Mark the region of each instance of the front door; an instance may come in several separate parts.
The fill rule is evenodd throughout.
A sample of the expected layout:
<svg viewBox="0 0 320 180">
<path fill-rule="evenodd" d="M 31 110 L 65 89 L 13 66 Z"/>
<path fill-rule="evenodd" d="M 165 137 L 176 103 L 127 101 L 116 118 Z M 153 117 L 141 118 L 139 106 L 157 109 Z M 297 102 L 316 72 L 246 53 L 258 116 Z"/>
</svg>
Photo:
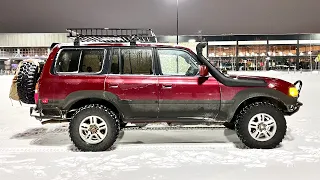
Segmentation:
<svg viewBox="0 0 320 180">
<path fill-rule="evenodd" d="M 213 120 L 218 113 L 220 106 L 220 89 L 218 81 L 212 77 L 201 77 L 198 75 L 199 71 L 199 63 L 196 56 L 182 49 L 176 49 L 158 48 L 157 50 L 160 68 L 160 74 L 158 79 L 159 83 L 159 118 L 171 120 L 192 120 L 190 121 L 199 120 Z"/>
<path fill-rule="evenodd" d="M 113 48 L 108 76 L 105 83 L 106 93 L 110 93 L 114 98 L 115 103 L 117 103 L 125 117 L 125 119 L 137 120 L 150 120 L 158 117 L 158 77 L 154 75 L 154 66 L 153 49 L 145 47 L 137 48 L 131 48 L 121 47 L 119 48 Z"/>
</svg>

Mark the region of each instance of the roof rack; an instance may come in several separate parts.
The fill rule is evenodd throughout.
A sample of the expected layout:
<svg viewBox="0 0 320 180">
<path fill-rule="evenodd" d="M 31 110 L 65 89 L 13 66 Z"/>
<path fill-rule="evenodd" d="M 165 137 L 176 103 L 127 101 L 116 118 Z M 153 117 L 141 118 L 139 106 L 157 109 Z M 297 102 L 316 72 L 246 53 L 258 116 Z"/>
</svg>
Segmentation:
<svg viewBox="0 0 320 180">
<path fill-rule="evenodd" d="M 101 42 L 116 43 L 131 42 L 129 43 L 135 45 L 137 41 L 147 43 L 156 43 L 157 41 L 156 35 L 154 33 L 152 29 L 137 29 L 117 28 L 69 28 L 66 30 L 70 33 L 67 37 L 74 39 L 74 44 L 75 46 L 79 46 L 81 41 L 82 42 Z"/>
</svg>

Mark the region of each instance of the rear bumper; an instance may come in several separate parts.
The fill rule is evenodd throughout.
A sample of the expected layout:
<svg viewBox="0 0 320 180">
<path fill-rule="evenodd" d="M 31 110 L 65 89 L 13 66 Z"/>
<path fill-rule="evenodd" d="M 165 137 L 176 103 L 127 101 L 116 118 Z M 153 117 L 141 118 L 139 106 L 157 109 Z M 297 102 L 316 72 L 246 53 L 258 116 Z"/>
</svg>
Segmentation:
<svg viewBox="0 0 320 180">
<path fill-rule="evenodd" d="M 44 109 L 40 109 L 36 106 L 37 107 L 30 107 L 30 116 L 36 118 L 36 119 L 41 121 L 46 120 L 52 120 L 50 119 L 59 120 L 66 120 L 66 113 L 63 111 L 57 108 L 48 109 L 42 110 Z"/>
</svg>

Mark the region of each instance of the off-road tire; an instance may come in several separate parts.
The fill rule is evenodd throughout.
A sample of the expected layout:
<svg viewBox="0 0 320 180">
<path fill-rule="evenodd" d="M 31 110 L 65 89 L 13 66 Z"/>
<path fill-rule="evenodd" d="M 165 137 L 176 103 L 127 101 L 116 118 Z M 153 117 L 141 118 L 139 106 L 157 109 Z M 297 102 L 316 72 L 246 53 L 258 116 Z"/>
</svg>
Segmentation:
<svg viewBox="0 0 320 180">
<path fill-rule="evenodd" d="M 120 123 L 118 118 L 115 113 L 106 107 L 101 105 L 94 104 L 90 104 L 80 108 L 75 112 L 69 125 L 69 135 L 71 139 L 71 140 L 77 149 L 81 151 L 89 151 L 93 152 L 104 151 L 111 149 L 118 137 L 120 129 Z M 94 116 L 92 115 L 100 116 L 107 125 L 107 134 L 105 138 L 100 143 L 96 144 L 89 144 L 84 141 L 81 137 L 79 133 L 79 128 L 81 121 L 85 118 L 89 116 Z"/>
<path fill-rule="evenodd" d="M 19 71 L 17 79 L 17 91 L 20 101 L 26 104 L 35 104 L 34 94 L 35 92 L 35 86 L 39 77 L 40 73 L 38 73 L 39 69 L 39 67 L 31 62 L 23 62 L 23 63 L 20 68 Z"/>
<path fill-rule="evenodd" d="M 238 115 L 235 124 L 235 129 L 237 134 L 239 138 L 246 146 L 250 148 L 261 149 L 272 149 L 277 147 L 282 141 L 283 140 L 286 133 L 287 126 L 286 124 L 286 120 L 283 114 L 280 109 L 269 103 L 265 102 L 256 102 L 244 107 Z M 277 128 L 275 133 L 273 137 L 270 139 L 266 141 L 259 141 L 254 139 L 250 134 L 248 128 L 249 122 L 252 117 L 259 113 L 265 113 L 273 117 L 276 123 Z"/>
</svg>

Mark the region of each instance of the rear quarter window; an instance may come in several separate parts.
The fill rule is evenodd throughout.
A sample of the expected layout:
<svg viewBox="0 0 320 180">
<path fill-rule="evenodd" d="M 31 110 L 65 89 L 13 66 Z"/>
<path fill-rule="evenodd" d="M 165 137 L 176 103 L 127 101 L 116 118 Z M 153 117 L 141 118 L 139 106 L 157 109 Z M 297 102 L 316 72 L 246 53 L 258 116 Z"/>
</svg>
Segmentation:
<svg viewBox="0 0 320 180">
<path fill-rule="evenodd" d="M 105 50 L 103 49 L 76 49 L 78 50 L 70 49 L 63 49 L 59 54 L 55 64 L 55 72 L 58 73 L 97 73 L 102 71 L 104 59 L 105 59 Z"/>
</svg>

